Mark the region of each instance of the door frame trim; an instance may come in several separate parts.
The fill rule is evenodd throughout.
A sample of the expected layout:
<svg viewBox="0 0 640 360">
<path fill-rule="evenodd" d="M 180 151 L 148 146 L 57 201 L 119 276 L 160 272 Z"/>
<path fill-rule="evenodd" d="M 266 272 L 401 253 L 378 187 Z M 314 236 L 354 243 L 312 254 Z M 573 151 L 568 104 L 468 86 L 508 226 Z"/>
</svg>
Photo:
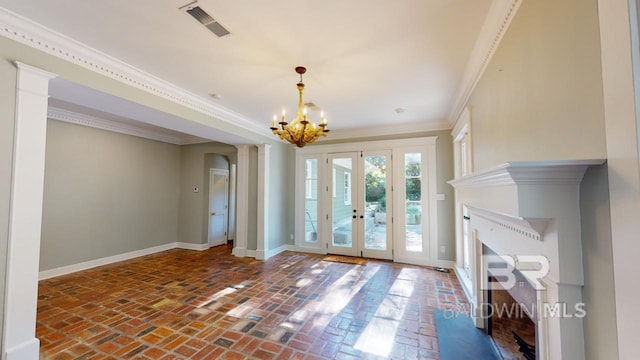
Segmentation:
<svg viewBox="0 0 640 360">
<path fill-rule="evenodd" d="M 414 259 L 400 259 L 394 254 L 394 261 L 414 263 L 420 265 L 448 266 L 452 262 L 438 259 L 438 238 L 437 201 L 436 197 L 437 191 L 437 183 L 436 142 L 439 136 L 428 136 L 415 138 L 356 142 L 335 144 L 316 144 L 302 148 L 296 148 L 296 166 L 295 173 L 297 185 L 304 176 L 304 167 L 301 159 L 305 155 L 317 155 L 321 161 L 326 161 L 328 153 L 363 151 L 389 150 L 393 153 L 395 149 L 410 147 L 424 146 L 428 149 L 429 179 L 430 185 L 428 189 L 429 195 L 428 202 L 429 220 L 430 256 L 416 263 Z M 304 241 L 304 226 L 303 211 L 299 208 L 304 206 L 299 200 L 299 196 L 305 196 L 297 189 L 295 202 L 296 212 L 294 225 L 296 250 L 301 251 L 327 253 L 327 239 L 320 239 L 320 249 L 312 249 L 300 246 Z M 322 217 L 326 217 L 328 209 L 326 204 L 322 209 Z M 325 183 L 319 185 L 319 189 L 323 189 L 329 184 Z"/>
<path fill-rule="evenodd" d="M 229 170 L 216 168 L 209 168 L 208 200 L 207 217 L 208 221 L 207 243 L 210 248 L 211 246 L 211 222 L 210 218 L 212 191 L 212 180 L 214 174 L 223 175 L 226 177 L 225 184 L 225 191 L 226 213 L 224 221 L 225 227 L 225 239 L 229 238 L 228 237 L 229 203 Z"/>
</svg>

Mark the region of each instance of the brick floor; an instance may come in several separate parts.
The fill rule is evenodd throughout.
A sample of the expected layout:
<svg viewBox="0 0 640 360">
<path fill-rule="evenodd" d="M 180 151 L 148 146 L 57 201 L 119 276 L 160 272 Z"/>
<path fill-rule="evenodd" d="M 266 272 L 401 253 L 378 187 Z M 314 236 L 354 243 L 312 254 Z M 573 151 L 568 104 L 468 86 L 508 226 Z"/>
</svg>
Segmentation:
<svg viewBox="0 0 640 360">
<path fill-rule="evenodd" d="M 370 260 L 364 266 L 323 261 L 320 255 L 285 252 L 265 261 L 233 257 L 227 245 L 200 252 L 177 249 L 41 281 L 39 285 L 37 336 L 41 342 L 41 359 L 367 359 L 439 359 L 433 312 L 434 308 L 447 308 L 463 302 L 464 296 L 455 275 L 433 271 L 428 268 Z"/>
</svg>

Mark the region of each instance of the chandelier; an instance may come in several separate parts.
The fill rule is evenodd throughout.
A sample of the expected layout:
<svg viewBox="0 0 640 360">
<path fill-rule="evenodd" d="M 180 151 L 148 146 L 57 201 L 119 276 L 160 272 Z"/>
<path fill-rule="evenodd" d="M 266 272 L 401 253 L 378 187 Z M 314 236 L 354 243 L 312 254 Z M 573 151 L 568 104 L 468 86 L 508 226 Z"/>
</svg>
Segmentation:
<svg viewBox="0 0 640 360">
<path fill-rule="evenodd" d="M 304 84 L 302 80 L 302 76 L 306 71 L 305 67 L 299 66 L 294 69 L 300 76 L 300 80 L 297 84 L 299 95 L 299 99 L 297 113 L 294 119 L 288 124 L 285 118 L 285 110 L 282 111 L 281 121 L 277 123 L 277 115 L 273 116 L 272 126 L 270 128 L 274 134 L 287 141 L 301 148 L 307 144 L 315 142 L 320 136 L 327 136 L 328 132 L 326 119 L 321 112 L 321 122 L 318 126 L 307 118 L 307 111 L 303 101 L 303 96 Z"/>
</svg>

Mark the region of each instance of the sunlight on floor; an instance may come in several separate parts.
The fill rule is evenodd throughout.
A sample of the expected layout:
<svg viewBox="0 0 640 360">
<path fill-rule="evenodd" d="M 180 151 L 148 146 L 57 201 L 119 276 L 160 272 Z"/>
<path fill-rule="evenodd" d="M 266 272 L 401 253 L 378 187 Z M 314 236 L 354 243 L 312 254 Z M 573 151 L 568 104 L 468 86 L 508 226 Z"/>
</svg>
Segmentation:
<svg viewBox="0 0 640 360">
<path fill-rule="evenodd" d="M 327 288 L 325 297 L 315 302 L 310 302 L 301 309 L 297 311 L 280 325 L 286 328 L 296 329 L 311 316 L 316 316 L 313 320 L 313 327 L 323 328 L 330 322 L 332 318 L 342 310 L 360 290 L 379 270 L 381 266 L 371 266 L 367 267 L 355 266 L 351 270 L 335 281 Z M 322 273 L 326 268 L 330 268 L 332 264 L 323 265 L 320 263 L 311 267 L 322 267 L 322 269 L 317 268 L 311 271 L 313 273 Z M 305 284 L 310 284 L 312 280 L 306 279 L 300 279 Z"/>
<path fill-rule="evenodd" d="M 363 332 L 359 337 L 354 347 L 356 349 L 374 355 L 387 357 L 392 352 L 398 327 L 405 311 L 410 298 L 415 288 L 415 279 L 417 279 L 417 272 L 411 272 L 411 269 L 403 269 L 397 277 L 393 284 L 389 293 L 382 301 L 378 307 L 374 316 L 368 324 Z"/>
<path fill-rule="evenodd" d="M 228 287 L 224 289 L 219 291 L 197 306 L 198 308 L 206 306 L 219 299 L 225 296 L 233 293 L 237 291 L 237 289 L 232 287 Z"/>
<path fill-rule="evenodd" d="M 232 294 L 241 289 L 244 289 L 246 286 L 245 282 L 241 282 L 231 287 L 226 287 L 225 289 L 221 290 L 207 298 L 205 301 L 195 306 L 199 308 L 205 307 L 209 305 L 213 302 L 218 300 L 224 297 L 224 296 Z"/>
<path fill-rule="evenodd" d="M 327 294 L 314 311 L 328 315 L 334 315 L 340 312 L 349 302 L 356 293 L 365 285 L 367 281 L 375 275 L 379 269 L 379 266 L 375 266 L 364 268 L 357 266 L 345 274 L 328 288 Z"/>
<path fill-rule="evenodd" d="M 313 281 L 312 279 L 305 278 L 301 278 L 303 279 L 298 280 L 296 284 L 296 286 L 300 288 L 310 285 Z"/>
</svg>

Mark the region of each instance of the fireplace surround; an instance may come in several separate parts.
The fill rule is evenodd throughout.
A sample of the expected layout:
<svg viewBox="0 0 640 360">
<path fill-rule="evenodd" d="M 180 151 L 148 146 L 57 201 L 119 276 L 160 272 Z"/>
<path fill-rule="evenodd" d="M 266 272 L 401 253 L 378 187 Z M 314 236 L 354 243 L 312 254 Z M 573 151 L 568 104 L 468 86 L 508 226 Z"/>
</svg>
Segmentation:
<svg viewBox="0 0 640 360">
<path fill-rule="evenodd" d="M 529 284 L 535 287 L 536 317 L 537 359 L 584 359 L 584 337 L 582 317 L 589 313 L 582 302 L 583 276 L 580 213 L 580 184 L 587 167 L 604 164 L 604 160 L 576 160 L 572 161 L 535 161 L 509 162 L 499 166 L 450 181 L 456 192 L 456 205 L 459 211 L 464 205 L 468 210 L 471 239 L 468 243 L 469 263 L 468 270 L 463 268 L 463 241 L 457 240 L 457 252 L 456 271 L 474 311 L 472 313 L 477 327 L 485 329 L 486 294 L 492 261 L 483 252 L 483 246 L 489 248 L 523 274 Z"/>
</svg>

